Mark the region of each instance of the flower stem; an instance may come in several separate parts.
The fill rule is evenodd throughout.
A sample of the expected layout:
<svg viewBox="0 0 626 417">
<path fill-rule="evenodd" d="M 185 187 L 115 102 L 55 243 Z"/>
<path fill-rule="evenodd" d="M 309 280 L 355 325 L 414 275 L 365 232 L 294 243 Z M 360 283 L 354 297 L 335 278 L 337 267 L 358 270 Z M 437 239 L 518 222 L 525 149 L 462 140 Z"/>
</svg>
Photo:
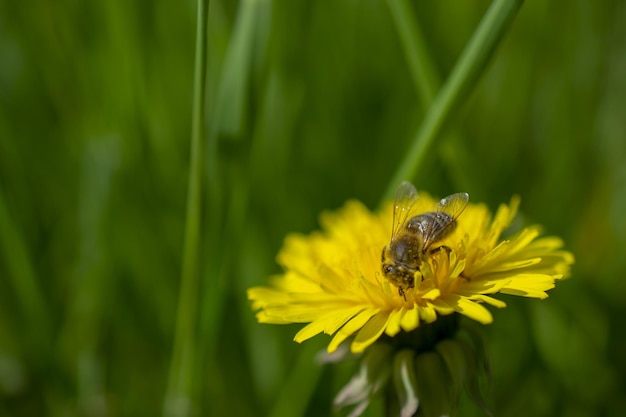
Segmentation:
<svg viewBox="0 0 626 417">
<path fill-rule="evenodd" d="M 172 357 L 163 412 L 164 416 L 185 416 L 191 414 L 195 355 L 194 349 L 195 331 L 197 320 L 199 260 L 199 253 L 201 222 L 202 159 L 203 153 L 207 60 L 207 32 L 209 0 L 197 0 L 197 21 L 192 121 L 189 180 L 188 184 L 187 207 L 180 288 Z"/>
<path fill-rule="evenodd" d="M 465 99 L 478 79 L 497 45 L 510 25 L 524 0 L 494 0 L 466 47 L 450 75 L 430 106 L 410 148 L 388 186 L 383 198 L 391 199 L 396 188 L 402 181 L 413 177 L 424 160 L 435 139 L 460 103 Z"/>
</svg>

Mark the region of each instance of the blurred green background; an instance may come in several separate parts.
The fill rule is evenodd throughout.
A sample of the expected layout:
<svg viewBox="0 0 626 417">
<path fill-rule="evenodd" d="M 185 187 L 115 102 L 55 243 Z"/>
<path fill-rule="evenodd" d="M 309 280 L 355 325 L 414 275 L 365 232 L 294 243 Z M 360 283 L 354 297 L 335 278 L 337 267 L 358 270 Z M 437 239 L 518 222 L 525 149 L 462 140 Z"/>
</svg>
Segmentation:
<svg viewBox="0 0 626 417">
<path fill-rule="evenodd" d="M 154 416 L 162 413 L 172 350 L 179 288 L 188 173 L 196 16 L 195 2 L 95 0 L 19 1 L 1 0 L 0 5 L 0 416 Z M 200 285 L 194 384 L 195 416 L 326 416 L 334 395 L 349 379 L 355 363 L 319 368 L 312 359 L 329 339 L 323 335 L 300 346 L 291 340 L 299 326 L 257 325 L 244 290 L 281 271 L 273 260 L 286 233 L 314 230 L 319 213 L 354 197 L 375 208 L 425 115 L 424 96 L 415 88 L 388 1 L 212 0 L 209 13 L 208 134 L 218 149 L 207 148 L 204 186 Z M 501 296 L 510 306 L 495 313 L 495 323 L 486 327 L 495 382 L 488 401 L 498 416 L 619 416 L 626 407 L 626 256 L 626 33 L 626 2 L 618 1 L 526 1 L 481 78 L 412 182 L 438 196 L 462 190 L 495 208 L 514 194 L 521 195 L 524 221 L 543 224 L 547 233 L 561 236 L 577 259 L 572 279 L 559 283 L 545 302 Z M 489 4 L 486 0 L 411 1 L 410 18 L 418 21 L 438 75 L 445 79 Z M 466 398 L 462 398 L 459 416 L 484 415 Z M 366 415 L 381 415 L 376 402 Z"/>
</svg>

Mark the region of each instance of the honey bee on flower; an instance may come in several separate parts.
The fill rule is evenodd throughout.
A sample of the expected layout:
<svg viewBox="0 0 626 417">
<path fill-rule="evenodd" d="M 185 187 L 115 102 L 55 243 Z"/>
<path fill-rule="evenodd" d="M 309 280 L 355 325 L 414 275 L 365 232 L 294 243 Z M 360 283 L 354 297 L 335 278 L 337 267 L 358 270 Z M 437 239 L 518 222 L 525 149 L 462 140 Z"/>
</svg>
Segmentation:
<svg viewBox="0 0 626 417">
<path fill-rule="evenodd" d="M 406 299 L 405 290 L 415 287 L 415 273 L 419 271 L 421 263 L 425 260 L 426 256 L 438 250 L 445 249 L 450 250 L 445 246 L 432 247 L 456 228 L 456 220 L 461 214 L 467 205 L 469 198 L 468 193 L 459 193 L 451 195 L 440 200 L 435 211 L 431 211 L 419 214 L 415 210 L 418 194 L 414 186 L 410 183 L 405 181 L 400 186 L 397 191 L 394 203 L 393 222 L 391 241 L 382 249 L 382 273 L 390 282 L 398 287 L 399 294 Z"/>
<path fill-rule="evenodd" d="M 417 193 L 411 184 L 402 183 L 393 202 L 388 202 L 379 212 L 373 212 L 357 201 L 350 201 L 338 210 L 324 213 L 321 218 L 322 230 L 308 235 L 292 234 L 287 237 L 277 259 L 285 272 L 273 278 L 271 285 L 249 288 L 248 294 L 260 323 L 307 323 L 293 338 L 299 343 L 321 333 L 333 335 L 327 350 L 333 352 L 351 336 L 350 350 L 355 353 L 362 352 L 384 334 L 391 339 L 403 332 L 415 331 L 423 323 L 433 323 L 443 316 L 460 314 L 483 324 L 492 323 L 493 317 L 487 306 L 502 308 L 507 303 L 495 297 L 504 294 L 543 299 L 559 280 L 569 276 L 574 257 L 570 252 L 562 249 L 563 241 L 557 237 L 541 236 L 541 227 L 531 225 L 523 228 L 517 233 L 503 238 L 502 233 L 514 221 L 520 200 L 514 196 L 509 204 L 502 204 L 493 216 L 485 204 L 470 203 L 468 194 L 460 193 L 439 200 L 423 192 Z"/>
<path fill-rule="evenodd" d="M 429 401 L 434 404 L 440 396 L 423 395 L 436 381 L 430 375 L 465 375 L 455 382 L 456 399 L 462 386 L 479 379 L 476 363 L 487 360 L 478 353 L 485 349 L 471 345 L 478 328 L 460 320 L 461 315 L 482 324 L 490 324 L 494 318 L 488 307 L 504 308 L 506 304 L 500 294 L 545 299 L 556 282 L 569 276 L 574 256 L 562 248 L 563 240 L 553 236 L 541 236 L 541 227 L 531 225 L 503 236 L 516 217 L 520 199 L 514 196 L 508 204 L 501 204 L 493 215 L 485 204 L 470 202 L 468 193 L 457 193 L 441 199 L 417 191 L 409 182 L 402 182 L 396 193 L 395 200 L 386 202 L 379 211 L 373 212 L 358 201 L 349 201 L 340 209 L 323 213 L 320 219 L 322 230 L 307 235 L 293 234 L 288 235 L 276 259 L 285 272 L 273 278 L 270 285 L 250 288 L 247 293 L 259 322 L 276 324 L 299 323 L 305 324 L 293 337 L 298 344 L 321 333 L 332 336 L 327 347 L 328 353 L 341 352 L 344 342 L 354 354 L 363 353 L 359 371 L 337 395 L 333 403 L 336 408 L 355 406 L 350 415 L 358 416 L 377 392 L 392 392 L 387 387 L 397 390 L 399 401 L 403 402 L 402 415 L 420 415 L 418 408 L 426 410 Z M 441 395 L 448 395 L 450 380 L 445 377 L 440 381 Z M 451 415 L 443 407 L 435 415 Z M 429 378 L 419 378 L 425 368 Z"/>
</svg>

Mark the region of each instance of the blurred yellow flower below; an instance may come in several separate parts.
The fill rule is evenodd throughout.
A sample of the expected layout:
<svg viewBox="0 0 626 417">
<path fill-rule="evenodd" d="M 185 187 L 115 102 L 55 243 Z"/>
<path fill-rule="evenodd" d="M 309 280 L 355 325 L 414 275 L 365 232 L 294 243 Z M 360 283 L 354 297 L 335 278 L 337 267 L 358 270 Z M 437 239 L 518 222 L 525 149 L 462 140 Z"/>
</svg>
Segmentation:
<svg viewBox="0 0 626 417">
<path fill-rule="evenodd" d="M 401 330 L 409 332 L 419 327 L 421 322 L 432 323 L 440 316 L 459 313 L 484 324 L 492 322 L 493 316 L 484 304 L 505 308 L 505 303 L 491 296 L 498 293 L 546 299 L 546 291 L 554 287 L 554 282 L 569 275 L 569 267 L 574 261 L 573 254 L 561 249 L 563 242 L 557 237 L 540 237 L 540 227 L 531 226 L 506 239 L 501 238 L 503 231 L 508 228 L 516 214 L 520 199 L 513 198 L 509 205 L 501 205 L 493 219 L 485 205 L 469 203 L 457 221 L 456 227 L 438 243 L 448 248 L 426 255 L 416 275 L 414 287 L 400 290 L 386 279 L 381 270 L 381 251 L 390 241 L 394 205 L 389 203 L 378 213 L 372 213 L 359 202 L 351 201 L 337 211 L 322 214 L 321 222 L 324 232 L 315 232 L 307 236 L 293 234 L 287 237 L 278 258 L 286 273 L 273 279 L 271 288 L 257 287 L 248 290 L 248 296 L 253 303 L 259 322 L 280 324 L 293 323 L 309 323 L 295 335 L 295 341 L 301 342 L 323 332 L 333 336 L 327 351 L 332 352 L 349 337 L 355 335 L 350 346 L 352 353 L 362 352 L 384 334 L 394 338 Z M 431 211 L 438 202 L 422 192 L 413 209 L 418 213 Z"/>
</svg>

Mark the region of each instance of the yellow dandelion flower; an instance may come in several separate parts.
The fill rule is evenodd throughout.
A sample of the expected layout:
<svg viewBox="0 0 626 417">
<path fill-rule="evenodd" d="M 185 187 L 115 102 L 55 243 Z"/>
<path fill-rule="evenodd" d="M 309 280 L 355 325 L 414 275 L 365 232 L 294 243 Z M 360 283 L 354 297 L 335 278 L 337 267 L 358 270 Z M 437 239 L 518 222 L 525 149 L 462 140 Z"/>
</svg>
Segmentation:
<svg viewBox="0 0 626 417">
<path fill-rule="evenodd" d="M 411 285 L 399 289 L 382 272 L 381 252 L 391 240 L 394 206 L 390 203 L 385 205 L 379 213 L 373 213 L 358 201 L 349 201 L 338 211 L 324 213 L 321 217 L 322 230 L 306 236 L 294 234 L 287 237 L 277 259 L 286 272 L 272 279 L 272 287 L 257 287 L 247 290 L 259 322 L 280 324 L 293 323 L 308 323 L 295 336 L 294 341 L 301 342 L 321 333 L 334 335 L 327 348 L 330 353 L 350 337 L 354 336 L 350 346 L 352 353 L 362 352 L 384 334 L 393 337 L 402 331 L 409 332 L 419 327 L 421 323 L 432 323 L 440 316 L 459 313 L 483 324 L 493 322 L 492 313 L 484 306 L 505 307 L 505 303 L 492 295 L 499 293 L 544 299 L 556 281 L 568 276 L 574 255 L 561 249 L 563 242 L 557 237 L 540 237 L 540 227 L 534 226 L 525 228 L 513 236 L 503 239 L 502 235 L 517 214 L 519 199 L 514 197 L 509 205 L 501 205 L 493 218 L 485 205 L 468 203 L 456 221 L 455 227 L 433 246 L 442 246 L 448 249 L 425 253 Z M 411 213 L 427 213 L 437 206 L 437 201 L 424 192 L 411 209 Z"/>
</svg>

